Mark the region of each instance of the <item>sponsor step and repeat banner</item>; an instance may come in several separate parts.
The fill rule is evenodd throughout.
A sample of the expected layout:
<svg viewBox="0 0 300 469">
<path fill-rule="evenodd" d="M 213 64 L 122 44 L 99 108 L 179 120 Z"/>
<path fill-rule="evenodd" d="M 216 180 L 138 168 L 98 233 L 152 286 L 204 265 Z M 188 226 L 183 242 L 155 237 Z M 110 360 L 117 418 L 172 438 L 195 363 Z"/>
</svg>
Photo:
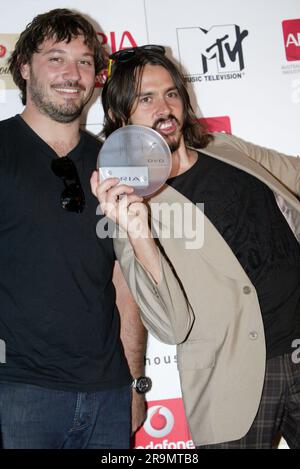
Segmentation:
<svg viewBox="0 0 300 469">
<path fill-rule="evenodd" d="M 300 0 L 212 0 L 208 2 L 204 0 L 136 0 L 108 2 L 104 0 L 43 0 L 13 0 L 0 11 L 0 118 L 4 119 L 23 110 L 19 94 L 8 72 L 6 62 L 19 34 L 35 15 L 57 7 L 64 7 L 76 9 L 91 19 L 99 35 L 99 40 L 109 53 L 125 48 L 149 43 L 165 45 L 169 56 L 174 58 L 180 65 L 185 76 L 198 117 L 212 130 L 235 134 L 247 140 L 294 155 L 299 152 L 300 94 Z M 194 447 L 185 418 L 177 370 L 176 348 L 159 343 L 153 337 L 149 337 L 146 359 L 146 373 L 152 378 L 153 386 L 148 396 L 148 417 L 142 429 L 137 433 L 134 444 L 135 448 L 167 448 L 188 449 Z M 106 75 L 104 71 L 97 79 L 97 86 L 82 125 L 95 134 L 99 134 L 102 126 L 102 115 L 100 99 L 101 89 Z"/>
</svg>

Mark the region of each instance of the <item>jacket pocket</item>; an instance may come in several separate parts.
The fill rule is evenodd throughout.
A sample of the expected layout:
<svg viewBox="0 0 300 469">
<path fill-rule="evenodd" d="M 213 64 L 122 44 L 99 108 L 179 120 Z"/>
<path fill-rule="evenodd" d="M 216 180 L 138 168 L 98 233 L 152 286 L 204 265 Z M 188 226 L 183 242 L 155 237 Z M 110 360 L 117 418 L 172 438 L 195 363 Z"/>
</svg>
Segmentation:
<svg viewBox="0 0 300 469">
<path fill-rule="evenodd" d="M 216 345 L 214 340 L 199 339 L 201 340 L 191 340 L 177 346 L 178 356 L 178 368 L 182 370 L 195 370 L 200 369 L 213 368 L 215 364 L 216 354 Z"/>
</svg>

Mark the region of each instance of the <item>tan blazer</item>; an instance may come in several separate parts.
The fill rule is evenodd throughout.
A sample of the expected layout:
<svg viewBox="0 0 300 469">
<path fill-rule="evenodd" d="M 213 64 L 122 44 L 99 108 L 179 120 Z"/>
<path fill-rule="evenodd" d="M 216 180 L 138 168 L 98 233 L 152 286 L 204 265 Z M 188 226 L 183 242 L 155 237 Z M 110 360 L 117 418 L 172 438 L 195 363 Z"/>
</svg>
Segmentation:
<svg viewBox="0 0 300 469">
<path fill-rule="evenodd" d="M 185 410 L 195 445 L 212 444 L 239 439 L 247 433 L 257 413 L 263 387 L 265 370 L 265 338 L 260 308 L 255 288 L 228 245 L 208 219 L 204 216 L 204 242 L 202 247 L 197 249 L 187 249 L 187 238 L 176 238 L 176 230 L 182 229 L 179 222 L 175 217 L 175 236 L 169 239 L 160 236 L 159 240 L 162 247 L 161 261 L 163 278 L 160 284 L 156 285 L 134 257 L 133 252 L 126 238 L 113 240 L 121 267 L 139 306 L 144 324 L 155 337 L 166 343 L 177 344 L 179 373 Z M 215 140 L 203 151 L 209 155 L 250 173 L 268 185 L 276 195 L 277 201 L 296 236 L 300 241 L 300 204 L 296 195 L 300 193 L 300 159 L 283 155 L 245 142 L 235 137 L 222 134 L 215 134 Z M 150 200 L 150 207 L 155 203 L 188 203 L 192 205 L 193 217 L 199 209 L 170 186 L 165 186 L 163 190 Z M 159 236 L 170 221 L 161 216 L 152 218 L 153 225 Z"/>
</svg>

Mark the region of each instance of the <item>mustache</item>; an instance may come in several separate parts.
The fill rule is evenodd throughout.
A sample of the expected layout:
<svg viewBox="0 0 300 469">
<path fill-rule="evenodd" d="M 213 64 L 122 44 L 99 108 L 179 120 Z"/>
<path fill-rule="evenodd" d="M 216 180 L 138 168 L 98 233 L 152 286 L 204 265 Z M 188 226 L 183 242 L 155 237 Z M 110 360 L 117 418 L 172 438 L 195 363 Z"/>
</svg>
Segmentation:
<svg viewBox="0 0 300 469">
<path fill-rule="evenodd" d="M 57 87 L 73 89 L 79 89 L 83 91 L 87 90 L 86 89 L 84 86 L 79 83 L 77 82 L 79 81 L 73 81 L 69 80 L 62 83 L 57 83 L 52 85 L 53 88 L 57 88 Z"/>
<path fill-rule="evenodd" d="M 178 120 L 174 115 L 170 114 L 168 116 L 159 118 L 155 121 L 152 127 L 153 130 L 160 124 L 170 119 L 174 119 L 177 124 L 177 125 L 181 125 L 180 124 Z"/>
</svg>

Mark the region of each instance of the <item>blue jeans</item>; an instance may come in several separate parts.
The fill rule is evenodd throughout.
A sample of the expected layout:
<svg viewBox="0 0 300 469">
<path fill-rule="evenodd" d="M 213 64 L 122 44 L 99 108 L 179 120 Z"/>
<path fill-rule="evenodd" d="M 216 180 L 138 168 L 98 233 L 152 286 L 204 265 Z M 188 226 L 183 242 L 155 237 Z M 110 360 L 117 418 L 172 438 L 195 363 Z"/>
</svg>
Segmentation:
<svg viewBox="0 0 300 469">
<path fill-rule="evenodd" d="M 116 448 L 125 449 L 129 447 L 131 428 L 131 390 L 129 385 L 118 388 L 96 392 L 77 392 L 53 390 L 33 385 L 7 382 L 0 384 L 0 435 L 2 448 L 25 449 L 101 449 Z"/>
</svg>

